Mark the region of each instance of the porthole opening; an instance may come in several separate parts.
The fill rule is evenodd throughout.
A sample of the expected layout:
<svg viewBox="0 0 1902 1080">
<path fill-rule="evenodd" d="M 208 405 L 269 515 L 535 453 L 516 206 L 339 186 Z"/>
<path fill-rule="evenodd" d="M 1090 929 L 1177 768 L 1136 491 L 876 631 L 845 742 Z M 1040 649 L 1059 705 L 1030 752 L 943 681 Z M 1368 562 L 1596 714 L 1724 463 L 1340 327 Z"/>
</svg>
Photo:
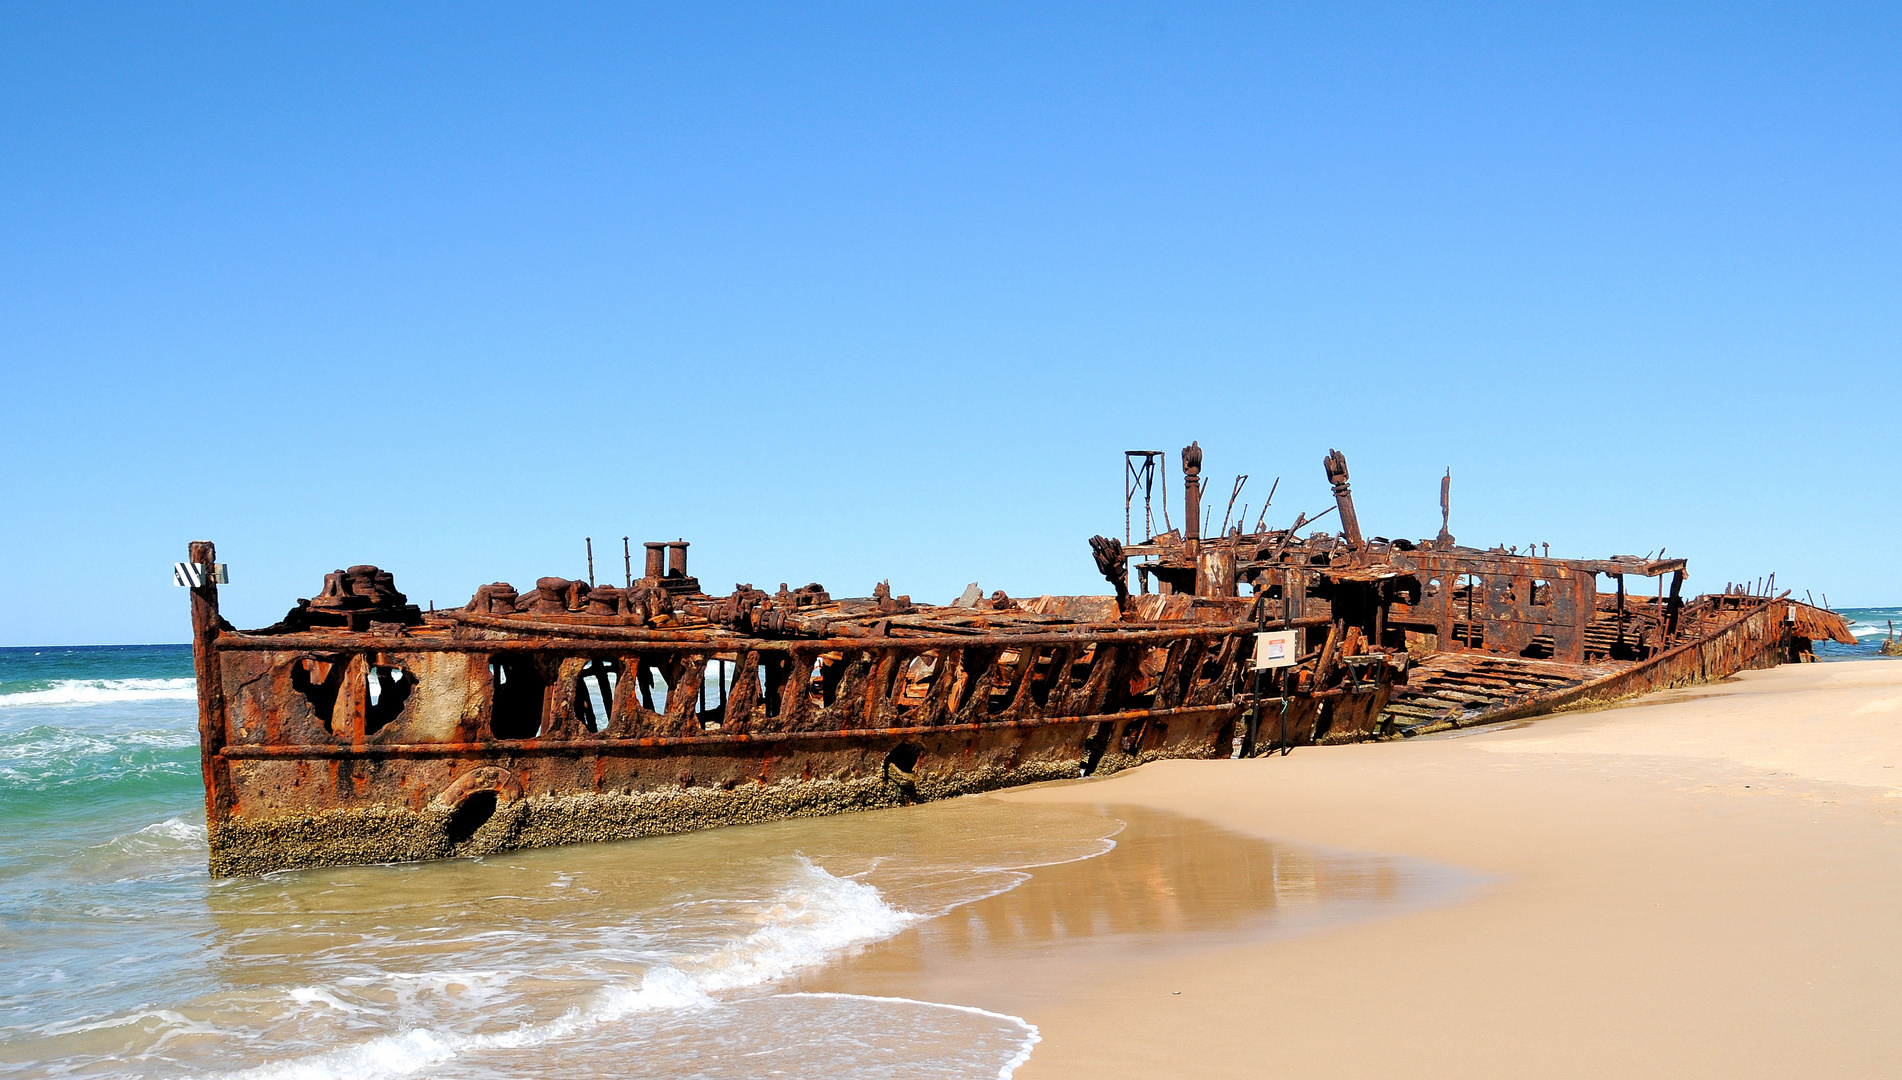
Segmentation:
<svg viewBox="0 0 1902 1080">
<path fill-rule="evenodd" d="M 498 807 L 498 793 L 492 790 L 472 793 L 453 810 L 447 826 L 448 838 L 452 845 L 460 845 L 472 838 L 477 831 L 492 818 Z"/>
</svg>

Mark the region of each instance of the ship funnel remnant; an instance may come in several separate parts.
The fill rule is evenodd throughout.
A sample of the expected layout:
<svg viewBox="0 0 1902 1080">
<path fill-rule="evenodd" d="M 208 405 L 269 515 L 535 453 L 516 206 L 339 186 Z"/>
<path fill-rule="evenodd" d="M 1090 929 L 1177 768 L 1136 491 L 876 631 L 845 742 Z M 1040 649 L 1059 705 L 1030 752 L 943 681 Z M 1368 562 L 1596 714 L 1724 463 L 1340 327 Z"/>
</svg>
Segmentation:
<svg viewBox="0 0 1902 1080">
<path fill-rule="evenodd" d="M 174 577 L 189 587 L 211 870 L 229 876 L 295 867 L 468 855 L 897 805 L 1051 779 L 1112 772 L 1161 758 L 1250 756 L 1297 746 L 1399 736 L 1619 698 L 1811 656 L 1810 642 L 1850 637 L 1841 617 L 1765 586 L 1684 599 L 1685 560 L 1630 556 L 1581 561 L 1456 546 L 1448 530 L 1447 477 L 1435 540 L 1362 538 L 1343 457 L 1337 450 L 1323 460 L 1342 534 L 1288 527 L 1204 535 L 1200 443 L 1182 452 L 1186 515 L 1181 531 L 1169 526 L 1165 471 L 1152 450 L 1125 456 L 1126 538 L 1090 540 L 1092 558 L 1114 595 L 1012 597 L 975 586 L 946 607 L 897 595 L 879 579 L 868 598 L 836 598 L 819 583 L 774 591 L 738 583 L 729 595 L 705 594 L 688 571 L 685 539 L 646 543 L 642 576 L 624 540 L 624 588 L 552 576 L 523 591 L 503 581 L 478 586 L 466 605 L 419 611 L 388 572 L 370 564 L 327 573 L 317 594 L 262 630 L 238 631 L 218 615 L 218 584 L 227 579 L 207 542 L 192 543 Z M 1155 532 L 1148 485 L 1162 475 L 1163 532 Z M 1658 579 L 1655 598 L 1626 590 L 1627 577 Z M 1144 533 L 1129 535 L 1139 489 L 1145 497 Z"/>
</svg>

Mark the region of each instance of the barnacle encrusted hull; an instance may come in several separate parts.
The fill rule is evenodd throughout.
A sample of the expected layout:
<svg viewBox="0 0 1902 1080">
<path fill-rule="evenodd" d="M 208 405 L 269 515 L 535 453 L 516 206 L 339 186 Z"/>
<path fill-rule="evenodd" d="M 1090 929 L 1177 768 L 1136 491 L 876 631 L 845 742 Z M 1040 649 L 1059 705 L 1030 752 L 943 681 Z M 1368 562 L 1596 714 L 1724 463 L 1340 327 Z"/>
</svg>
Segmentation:
<svg viewBox="0 0 1902 1080">
<path fill-rule="evenodd" d="M 643 792 L 547 792 L 531 797 L 503 790 L 480 789 L 453 805 L 438 799 L 418 810 L 386 804 L 228 819 L 210 830 L 211 870 L 215 876 L 257 875 L 290 868 L 420 860 L 682 833 L 711 828 L 885 808 L 1077 776 L 1077 760 L 1061 757 L 1004 768 L 992 765 L 922 776 L 891 769 L 888 775 L 773 781 L 724 786 L 673 787 Z M 1169 744 L 1129 754 L 1106 754 L 1097 771 L 1103 775 L 1161 758 L 1215 756 L 1212 738 L 1197 745 Z"/>
</svg>

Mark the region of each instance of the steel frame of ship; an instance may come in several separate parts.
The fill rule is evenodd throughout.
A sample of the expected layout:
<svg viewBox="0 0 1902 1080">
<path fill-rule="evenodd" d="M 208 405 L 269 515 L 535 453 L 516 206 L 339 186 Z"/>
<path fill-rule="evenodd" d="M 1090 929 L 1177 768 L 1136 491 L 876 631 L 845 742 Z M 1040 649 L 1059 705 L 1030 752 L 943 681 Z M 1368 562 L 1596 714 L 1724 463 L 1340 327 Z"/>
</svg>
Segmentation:
<svg viewBox="0 0 1902 1080">
<path fill-rule="evenodd" d="M 891 806 L 1094 772 L 1102 775 L 1158 758 L 1228 756 L 1242 701 L 1245 627 L 1231 622 L 1167 627 L 1075 626 L 1056 631 L 768 640 L 706 631 L 645 632 L 595 624 L 545 625 L 535 634 L 459 623 L 397 633 L 313 632 L 262 635 L 216 630 L 200 637 L 201 720 L 212 871 L 221 877 L 303 866 L 420 859 L 672 833 L 714 826 Z M 658 710 L 643 689 L 708 685 L 702 673 L 717 663 L 723 699 L 671 693 Z M 215 628 L 215 584 L 194 589 L 194 605 Z M 531 691 L 510 701 L 510 681 Z"/>
<path fill-rule="evenodd" d="M 1042 781 L 1110 774 L 1151 760 L 1261 754 L 1308 744 L 1414 734 L 1596 704 L 1805 657 L 1811 638 L 1848 634 L 1834 613 L 1744 589 L 1680 602 L 1683 560 L 1553 560 L 1424 541 L 1417 545 L 1359 539 L 1342 459 L 1327 463 L 1350 535 L 1295 540 L 1294 529 L 1213 539 L 1162 537 L 1128 548 L 1096 537 L 1098 563 L 1118 595 L 914 609 L 905 598 L 841 602 L 740 588 L 725 602 L 701 595 L 685 571 L 685 543 L 649 544 L 645 585 L 612 591 L 544 578 L 525 617 L 486 614 L 516 599 L 508 586 L 484 586 L 467 610 L 420 616 L 375 567 L 357 567 L 392 607 L 365 608 L 342 570 L 280 626 L 242 634 L 223 622 L 211 576 L 191 589 L 211 872 L 222 877 L 312 866 L 415 860 L 614 839 L 900 805 Z M 1264 674 L 1250 664 L 1255 636 L 1268 629 L 1298 631 L 1297 667 Z M 1669 600 L 1627 602 L 1624 574 L 1673 575 Z M 1179 583 L 1196 595 L 1128 595 L 1129 559 L 1170 594 Z M 187 557 L 213 566 L 213 545 L 196 542 Z M 1616 598 L 1595 592 L 1599 573 L 1618 580 Z M 657 548 L 677 553 L 680 565 L 663 574 Z"/>
</svg>

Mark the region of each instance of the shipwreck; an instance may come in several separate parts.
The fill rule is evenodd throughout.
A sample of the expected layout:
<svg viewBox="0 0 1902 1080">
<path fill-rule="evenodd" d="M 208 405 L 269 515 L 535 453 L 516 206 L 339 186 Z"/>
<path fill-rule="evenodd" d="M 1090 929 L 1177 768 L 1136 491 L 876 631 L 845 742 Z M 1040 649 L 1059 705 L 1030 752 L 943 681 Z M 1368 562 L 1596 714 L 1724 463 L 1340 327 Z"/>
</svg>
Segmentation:
<svg viewBox="0 0 1902 1080">
<path fill-rule="evenodd" d="M 952 605 L 920 605 L 880 584 L 868 598 L 834 598 L 820 585 L 708 595 L 687 569 L 687 541 L 647 543 L 639 577 L 627 551 L 622 586 L 547 576 L 525 592 L 504 583 L 484 585 L 458 610 L 421 611 L 374 565 L 337 570 L 274 626 L 239 632 L 219 616 L 214 545 L 193 542 L 179 579 L 190 587 L 211 872 L 226 877 L 300 867 L 441 858 L 895 806 L 1034 782 L 1107 774 L 1161 758 L 1254 756 L 1308 745 L 1412 735 L 1605 702 L 1812 657 L 1813 640 L 1853 641 L 1842 618 L 1758 583 L 1687 599 L 1685 560 L 1622 556 L 1587 561 L 1458 546 L 1448 531 L 1420 541 L 1362 536 L 1342 455 L 1325 458 L 1338 530 L 1232 526 L 1204 538 L 1200 446 L 1182 452 L 1183 526 L 1154 530 L 1151 499 L 1160 453 L 1134 450 L 1126 461 L 1125 538 L 1092 537 L 1090 547 L 1112 595 L 1016 597 L 970 589 Z M 1133 532 L 1133 507 L 1142 494 L 1146 536 Z"/>
</svg>

